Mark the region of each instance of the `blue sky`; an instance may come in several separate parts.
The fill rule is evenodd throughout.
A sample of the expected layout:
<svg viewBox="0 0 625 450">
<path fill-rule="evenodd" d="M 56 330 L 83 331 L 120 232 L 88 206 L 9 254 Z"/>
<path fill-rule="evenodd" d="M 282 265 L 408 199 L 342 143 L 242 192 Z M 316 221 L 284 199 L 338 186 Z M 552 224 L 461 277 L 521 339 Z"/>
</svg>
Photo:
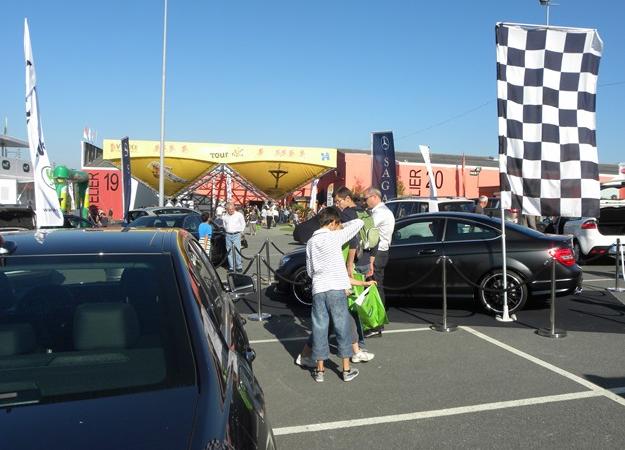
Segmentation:
<svg viewBox="0 0 625 450">
<path fill-rule="evenodd" d="M 391 0 L 380 1 L 352 0 L 281 1 L 265 0 L 169 0 L 166 119 L 166 140 L 274 145 L 319 146 L 368 149 L 371 131 L 393 130 L 398 151 L 417 151 L 418 144 L 430 144 L 433 153 L 497 154 L 497 130 L 494 27 L 496 22 L 545 23 L 545 13 L 536 0 L 429 1 Z M 8 117 L 9 135 L 26 139 L 24 107 L 23 19 L 29 18 L 45 138 L 52 161 L 79 167 L 79 143 L 85 125 L 98 131 L 98 144 L 104 138 L 159 139 L 163 2 L 159 0 L 62 0 L 19 0 L 2 4 L 0 92 L 0 118 Z M 551 24 L 598 29 L 605 45 L 600 69 L 597 108 L 597 135 L 600 163 L 625 162 L 625 26 L 625 2 L 610 0 L 559 0 L 551 10 Z"/>
</svg>

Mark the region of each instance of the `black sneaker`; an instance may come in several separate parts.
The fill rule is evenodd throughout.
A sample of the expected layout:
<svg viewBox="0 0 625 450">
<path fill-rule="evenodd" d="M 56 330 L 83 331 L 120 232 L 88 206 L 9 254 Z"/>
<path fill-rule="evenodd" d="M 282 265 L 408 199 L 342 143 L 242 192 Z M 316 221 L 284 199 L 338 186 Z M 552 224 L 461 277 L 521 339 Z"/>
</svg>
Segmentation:
<svg viewBox="0 0 625 450">
<path fill-rule="evenodd" d="M 382 334 L 383 328 L 379 328 L 377 329 L 373 329 L 369 330 L 364 333 L 365 338 L 376 337 L 382 337 Z"/>
</svg>

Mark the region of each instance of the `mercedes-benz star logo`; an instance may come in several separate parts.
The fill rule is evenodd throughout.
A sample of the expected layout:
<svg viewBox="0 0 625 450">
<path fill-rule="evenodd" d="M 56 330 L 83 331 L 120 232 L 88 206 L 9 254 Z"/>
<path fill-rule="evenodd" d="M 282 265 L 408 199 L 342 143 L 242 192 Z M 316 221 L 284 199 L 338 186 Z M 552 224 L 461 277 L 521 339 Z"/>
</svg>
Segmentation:
<svg viewBox="0 0 625 450">
<path fill-rule="evenodd" d="M 390 144 L 389 140 L 387 136 L 382 136 L 381 139 L 381 145 L 383 150 L 386 151 L 390 148 Z"/>
</svg>

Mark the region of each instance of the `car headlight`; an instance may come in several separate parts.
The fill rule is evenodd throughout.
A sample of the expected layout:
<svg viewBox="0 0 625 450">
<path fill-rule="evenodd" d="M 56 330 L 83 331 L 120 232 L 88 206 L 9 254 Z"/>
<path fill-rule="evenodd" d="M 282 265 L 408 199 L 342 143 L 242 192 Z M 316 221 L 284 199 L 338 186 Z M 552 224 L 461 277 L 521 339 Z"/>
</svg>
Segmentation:
<svg viewBox="0 0 625 450">
<path fill-rule="evenodd" d="M 286 255 L 282 257 L 280 261 L 280 266 L 283 266 L 289 262 L 292 256 Z"/>
</svg>

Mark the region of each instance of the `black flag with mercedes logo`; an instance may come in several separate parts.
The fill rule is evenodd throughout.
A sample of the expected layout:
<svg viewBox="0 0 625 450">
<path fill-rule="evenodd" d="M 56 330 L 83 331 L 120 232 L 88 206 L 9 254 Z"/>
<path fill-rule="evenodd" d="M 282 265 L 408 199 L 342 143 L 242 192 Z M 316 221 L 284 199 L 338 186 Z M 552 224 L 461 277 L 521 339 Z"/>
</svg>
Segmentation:
<svg viewBox="0 0 625 450">
<path fill-rule="evenodd" d="M 396 175 L 395 154 L 393 136 L 392 132 L 372 132 L 372 187 L 377 188 L 382 192 L 382 200 L 385 201 L 396 197 L 397 193 L 396 186 Z"/>
</svg>

